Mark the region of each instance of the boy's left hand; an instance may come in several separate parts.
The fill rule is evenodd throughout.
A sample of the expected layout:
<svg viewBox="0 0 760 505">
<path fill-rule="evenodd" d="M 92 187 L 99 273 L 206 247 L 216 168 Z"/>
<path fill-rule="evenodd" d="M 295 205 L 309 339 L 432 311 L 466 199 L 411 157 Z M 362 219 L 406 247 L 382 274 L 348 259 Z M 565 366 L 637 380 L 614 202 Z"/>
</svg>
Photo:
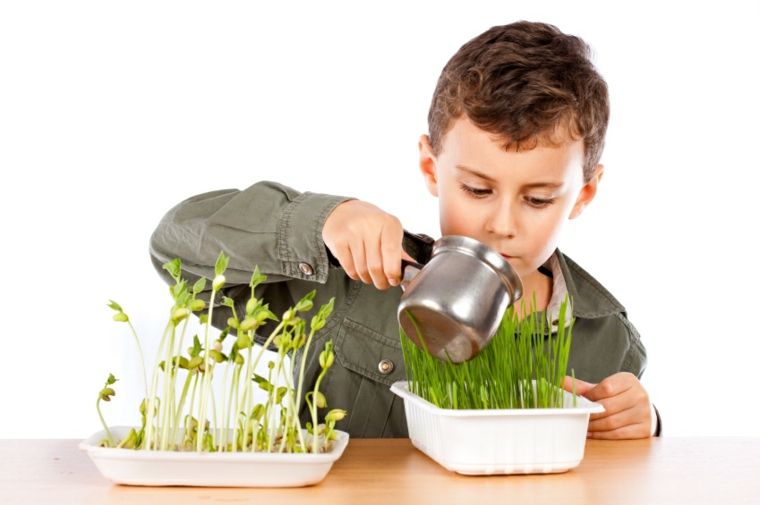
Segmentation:
<svg viewBox="0 0 760 505">
<path fill-rule="evenodd" d="M 598 414 L 591 414 L 587 437 L 594 439 L 628 439 L 647 438 L 651 436 L 652 422 L 652 409 L 648 395 L 643 386 L 636 376 L 627 372 L 621 372 L 606 378 L 596 385 L 576 379 L 575 384 L 576 394 L 601 404 L 605 407 L 605 412 Z M 572 391 L 572 378 L 566 375 L 564 385 L 565 390 Z"/>
</svg>

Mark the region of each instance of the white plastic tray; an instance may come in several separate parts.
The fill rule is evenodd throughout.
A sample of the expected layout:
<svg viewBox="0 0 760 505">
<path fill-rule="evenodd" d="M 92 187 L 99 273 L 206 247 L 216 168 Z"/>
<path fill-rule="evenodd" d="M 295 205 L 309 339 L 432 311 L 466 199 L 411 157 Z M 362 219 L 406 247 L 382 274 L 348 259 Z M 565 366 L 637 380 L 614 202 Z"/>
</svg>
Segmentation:
<svg viewBox="0 0 760 505">
<path fill-rule="evenodd" d="M 336 430 L 339 436 L 330 452 L 317 454 L 227 453 L 208 453 L 136 450 L 98 447 L 99 442 L 105 438 L 105 431 L 101 430 L 79 444 L 81 450 L 86 451 L 104 477 L 120 484 L 152 486 L 260 487 L 296 487 L 314 485 L 323 480 L 336 460 L 341 456 L 349 440 L 348 433 Z M 130 427 L 108 427 L 115 439 L 121 439 L 129 433 Z"/>
<path fill-rule="evenodd" d="M 589 415 L 605 411 L 603 406 L 578 396 L 576 406 L 572 407 L 572 393 L 565 393 L 565 408 L 541 409 L 459 410 L 440 408 L 408 391 L 406 380 L 392 384 L 391 390 L 404 399 L 407 422 L 411 441 L 417 448 L 447 469 L 458 473 L 472 475 L 547 473 L 561 473 L 578 466 L 584 454 Z"/>
</svg>

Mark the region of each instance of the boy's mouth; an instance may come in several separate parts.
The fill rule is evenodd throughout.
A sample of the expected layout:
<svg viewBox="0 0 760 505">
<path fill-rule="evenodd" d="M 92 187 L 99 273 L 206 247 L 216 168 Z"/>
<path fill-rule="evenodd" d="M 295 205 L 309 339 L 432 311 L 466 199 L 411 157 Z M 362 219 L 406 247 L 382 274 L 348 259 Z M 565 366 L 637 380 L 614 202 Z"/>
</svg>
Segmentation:
<svg viewBox="0 0 760 505">
<path fill-rule="evenodd" d="M 512 257 L 512 256 L 507 255 L 502 253 L 501 256 L 508 260 L 513 258 Z"/>
</svg>

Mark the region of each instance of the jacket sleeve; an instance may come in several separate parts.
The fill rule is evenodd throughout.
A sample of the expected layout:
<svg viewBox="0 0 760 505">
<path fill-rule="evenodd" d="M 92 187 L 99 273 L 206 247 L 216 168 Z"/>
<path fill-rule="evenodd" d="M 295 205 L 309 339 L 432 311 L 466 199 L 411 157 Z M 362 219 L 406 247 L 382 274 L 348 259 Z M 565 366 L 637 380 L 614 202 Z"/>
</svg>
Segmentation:
<svg viewBox="0 0 760 505">
<path fill-rule="evenodd" d="M 217 258 L 222 251 L 230 257 L 225 276 L 227 280 L 222 294 L 234 300 L 238 313 L 242 313 L 250 294 L 249 282 L 256 265 L 268 281 L 257 289 L 256 297 L 266 299 L 275 314 L 279 315 L 294 303 L 294 296 L 290 292 L 288 281 L 301 280 L 325 284 L 331 267 L 321 233 L 326 218 L 336 206 L 351 198 L 306 192 L 301 193 L 289 187 L 273 182 L 264 181 L 257 183 L 242 191 L 234 189 L 214 191 L 186 199 L 168 211 L 151 236 L 149 250 L 153 264 L 160 276 L 170 285 L 174 282 L 162 265 L 177 258 L 182 262 L 182 276 L 192 283 L 201 277 L 212 279 Z M 219 305 L 222 296 L 215 300 L 212 325 L 223 329 L 230 314 L 229 308 Z M 200 296 L 208 301 L 212 284 L 207 282 L 207 291 Z M 265 330 L 256 339 L 260 342 L 269 331 Z"/>
<path fill-rule="evenodd" d="M 150 253 L 156 263 L 162 264 L 177 258 L 181 260 L 185 271 L 200 277 L 212 278 L 216 260 L 222 250 L 230 257 L 226 278 L 230 284 L 247 284 L 256 265 L 273 282 L 294 278 L 325 283 L 328 275 L 329 261 L 321 235 L 325 219 L 336 206 L 351 198 L 306 192 L 302 193 L 278 183 L 263 181 L 243 190 L 219 190 L 191 197 L 172 208 L 160 222 L 150 239 Z"/>
<path fill-rule="evenodd" d="M 625 314 L 619 313 L 614 315 L 625 327 L 628 339 L 628 348 L 625 354 L 621 369 L 620 371 L 629 372 L 636 375 L 640 380 L 645 370 L 647 363 L 647 355 L 646 350 L 641 340 L 639 333 L 633 325 L 627 318 Z"/>
</svg>

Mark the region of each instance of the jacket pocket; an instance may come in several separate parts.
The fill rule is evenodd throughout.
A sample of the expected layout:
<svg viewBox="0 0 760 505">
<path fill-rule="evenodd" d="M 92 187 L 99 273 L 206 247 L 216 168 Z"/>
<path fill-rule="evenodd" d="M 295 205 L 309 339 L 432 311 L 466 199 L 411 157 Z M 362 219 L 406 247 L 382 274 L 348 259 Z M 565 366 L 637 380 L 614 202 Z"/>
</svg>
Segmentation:
<svg viewBox="0 0 760 505">
<path fill-rule="evenodd" d="M 342 366 L 357 373 L 390 387 L 394 382 L 406 380 L 401 344 L 398 338 L 391 340 L 386 336 L 351 320 L 346 317 L 339 330 L 335 346 L 335 352 Z"/>
<path fill-rule="evenodd" d="M 334 348 L 339 366 L 332 368 L 326 377 L 325 392 L 331 407 L 348 409 L 348 416 L 335 426 L 346 431 L 352 436 L 370 438 L 391 437 L 404 437 L 408 434 L 404 410 L 403 400 L 390 391 L 390 385 L 405 378 L 403 355 L 400 342 L 392 340 L 388 337 L 351 320 L 346 318 L 339 329 Z"/>
</svg>

